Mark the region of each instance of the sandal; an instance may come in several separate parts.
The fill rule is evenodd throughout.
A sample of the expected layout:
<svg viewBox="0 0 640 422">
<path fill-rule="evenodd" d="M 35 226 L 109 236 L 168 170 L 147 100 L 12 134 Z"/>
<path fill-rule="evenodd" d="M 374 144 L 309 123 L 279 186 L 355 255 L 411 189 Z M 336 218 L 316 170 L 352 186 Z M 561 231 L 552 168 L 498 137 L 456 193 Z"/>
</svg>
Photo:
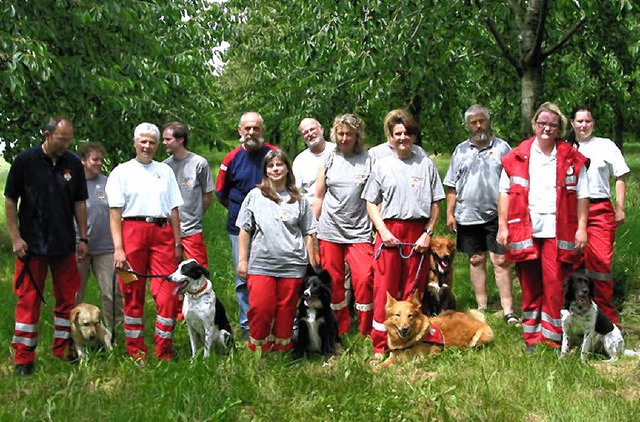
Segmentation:
<svg viewBox="0 0 640 422">
<path fill-rule="evenodd" d="M 503 320 L 509 325 L 517 325 L 521 323 L 520 319 L 519 318 L 516 314 L 512 313 L 511 313 L 504 315 Z"/>
</svg>

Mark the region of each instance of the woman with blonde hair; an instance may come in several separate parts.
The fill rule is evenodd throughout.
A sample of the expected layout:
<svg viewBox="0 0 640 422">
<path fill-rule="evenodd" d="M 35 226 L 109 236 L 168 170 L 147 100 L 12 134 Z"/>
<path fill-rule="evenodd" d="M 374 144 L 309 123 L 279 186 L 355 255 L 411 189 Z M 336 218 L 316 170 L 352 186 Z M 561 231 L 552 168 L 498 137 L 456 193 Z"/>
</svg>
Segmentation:
<svg viewBox="0 0 640 422">
<path fill-rule="evenodd" d="M 371 240 L 372 226 L 366 210 L 366 202 L 361 197 L 364 186 L 368 179 L 371 169 L 370 159 L 364 149 L 364 121 L 353 114 L 344 114 L 336 117 L 330 132 L 331 139 L 336 145 L 336 149 L 330 153 L 324 165 L 319 168 L 316 184 L 314 212 L 318 222 L 318 239 L 322 267 L 328 271 L 332 279 L 332 305 L 338 321 L 338 330 L 340 337 L 349 331 L 350 323 L 349 309 L 345 289 L 345 262 L 349 265 L 355 301 L 355 306 L 359 319 L 359 331 L 364 337 L 370 334 L 373 316 L 372 309 L 373 280 L 372 267 L 373 248 Z"/>
</svg>

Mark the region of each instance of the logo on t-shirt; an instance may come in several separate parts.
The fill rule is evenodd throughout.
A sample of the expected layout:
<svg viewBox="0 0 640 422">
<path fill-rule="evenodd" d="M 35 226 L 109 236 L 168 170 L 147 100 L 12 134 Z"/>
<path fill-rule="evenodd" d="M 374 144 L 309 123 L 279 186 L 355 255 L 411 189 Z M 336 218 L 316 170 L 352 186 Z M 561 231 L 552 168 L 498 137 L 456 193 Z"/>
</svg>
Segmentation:
<svg viewBox="0 0 640 422">
<path fill-rule="evenodd" d="M 412 176 L 410 181 L 410 185 L 412 188 L 419 187 L 421 184 L 421 178 L 414 176 Z"/>
<path fill-rule="evenodd" d="M 282 221 L 287 221 L 289 219 L 289 215 L 288 211 L 284 210 L 281 210 L 280 217 Z"/>
<path fill-rule="evenodd" d="M 64 178 L 67 182 L 71 180 L 72 176 L 71 175 L 71 170 L 69 169 L 65 169 L 64 172 L 63 176 Z"/>
</svg>

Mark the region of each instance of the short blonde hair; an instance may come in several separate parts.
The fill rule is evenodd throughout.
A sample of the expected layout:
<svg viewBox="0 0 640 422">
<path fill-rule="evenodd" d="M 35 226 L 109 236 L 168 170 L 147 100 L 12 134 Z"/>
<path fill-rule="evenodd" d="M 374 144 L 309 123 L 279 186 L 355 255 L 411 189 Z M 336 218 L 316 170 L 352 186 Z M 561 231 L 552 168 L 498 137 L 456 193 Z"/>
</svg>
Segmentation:
<svg viewBox="0 0 640 422">
<path fill-rule="evenodd" d="M 562 113 L 560 109 L 555 103 L 550 102 L 546 102 L 541 104 L 535 113 L 531 121 L 533 131 L 536 133 L 536 123 L 539 116 L 542 112 L 550 112 L 559 116 L 560 126 L 559 130 L 558 137 L 564 137 L 567 128 L 568 122 L 566 116 Z"/>
<path fill-rule="evenodd" d="M 336 139 L 336 131 L 338 127 L 345 126 L 354 131 L 356 135 L 356 142 L 354 148 L 354 153 L 358 154 L 364 151 L 365 131 L 365 123 L 361 118 L 353 114 L 346 113 L 335 117 L 330 133 L 330 140 L 337 144 Z"/>
</svg>

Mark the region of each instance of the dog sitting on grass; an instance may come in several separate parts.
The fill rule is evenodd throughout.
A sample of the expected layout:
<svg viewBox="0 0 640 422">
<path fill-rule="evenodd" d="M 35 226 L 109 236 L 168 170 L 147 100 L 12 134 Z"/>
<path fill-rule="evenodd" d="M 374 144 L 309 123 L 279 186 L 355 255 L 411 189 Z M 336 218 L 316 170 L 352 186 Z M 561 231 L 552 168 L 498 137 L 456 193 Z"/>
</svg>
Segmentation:
<svg viewBox="0 0 640 422">
<path fill-rule="evenodd" d="M 302 296 L 297 311 L 297 322 L 298 326 L 296 342 L 292 353 L 294 358 L 298 359 L 309 353 L 320 353 L 328 358 L 335 354 L 337 345 L 340 341 L 338 333 L 338 323 L 334 312 L 331 308 L 331 287 L 332 281 L 328 271 L 324 270 L 317 272 L 309 265 L 302 289 Z"/>
<path fill-rule="evenodd" d="M 455 310 L 457 306 L 455 296 L 453 292 L 453 274 L 454 272 L 453 261 L 456 251 L 454 239 L 446 236 L 436 236 L 431 239 L 429 261 L 430 265 L 429 278 L 423 297 L 423 312 L 430 316 L 435 316 L 439 314 L 444 310 Z"/>
<path fill-rule="evenodd" d="M 407 301 L 399 301 L 387 293 L 386 314 L 385 326 L 387 331 L 387 340 L 390 353 L 389 358 L 373 367 L 376 371 L 416 357 L 438 355 L 447 347 L 456 347 L 462 349 L 476 347 L 490 343 L 494 336 L 492 329 L 486 322 L 484 314 L 474 310 L 468 312 L 446 311 L 434 318 L 430 318 L 422 313 L 419 295 L 417 291 Z"/>
<path fill-rule="evenodd" d="M 70 313 L 70 332 L 77 355 L 80 359 L 85 358 L 87 349 L 97 349 L 102 347 L 109 352 L 113 351 L 112 344 L 112 333 L 103 325 L 101 317 L 101 310 L 95 305 L 85 303 L 81 303 L 74 307 Z"/>
</svg>

